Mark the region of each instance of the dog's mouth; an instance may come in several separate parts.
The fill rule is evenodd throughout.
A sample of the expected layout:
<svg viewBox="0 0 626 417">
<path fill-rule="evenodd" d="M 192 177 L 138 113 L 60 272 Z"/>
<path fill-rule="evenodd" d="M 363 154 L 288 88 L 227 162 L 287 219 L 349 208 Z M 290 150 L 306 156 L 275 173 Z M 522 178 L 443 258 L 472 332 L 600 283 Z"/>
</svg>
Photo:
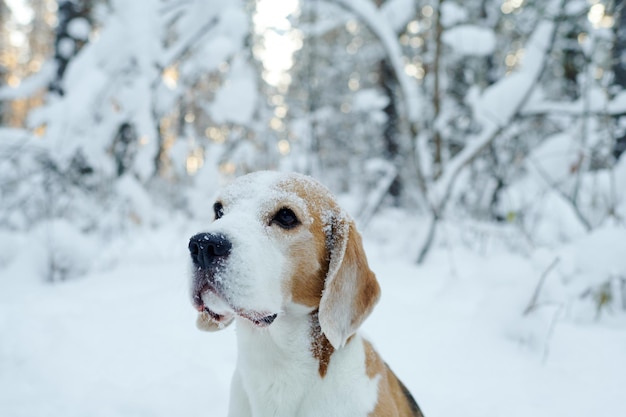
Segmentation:
<svg viewBox="0 0 626 417">
<path fill-rule="evenodd" d="M 255 326 L 260 327 L 267 327 L 271 325 L 277 317 L 276 313 L 272 314 L 253 312 L 249 312 L 240 310 L 236 313 L 240 316 L 247 319 L 252 322 Z"/>
<path fill-rule="evenodd" d="M 214 286 L 207 282 L 194 291 L 193 298 L 193 304 L 197 311 L 206 314 L 219 325 L 228 325 L 232 320 L 234 315 L 247 319 L 253 324 L 258 327 L 267 327 L 273 323 L 277 316 L 277 313 L 262 312 L 252 311 L 240 308 L 234 307 L 228 299 Z"/>
</svg>

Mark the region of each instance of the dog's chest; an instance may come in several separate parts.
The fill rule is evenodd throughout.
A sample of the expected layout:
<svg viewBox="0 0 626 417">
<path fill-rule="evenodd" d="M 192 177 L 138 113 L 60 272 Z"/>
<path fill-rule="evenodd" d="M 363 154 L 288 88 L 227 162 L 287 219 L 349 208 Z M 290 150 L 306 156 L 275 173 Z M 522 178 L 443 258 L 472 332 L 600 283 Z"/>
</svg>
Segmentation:
<svg viewBox="0 0 626 417">
<path fill-rule="evenodd" d="M 301 369 L 293 368 L 294 369 L 274 368 L 267 366 L 242 372 L 243 382 L 254 417 L 297 417 L 307 415 L 300 412 L 303 399 L 315 391 Z"/>
<path fill-rule="evenodd" d="M 287 326 L 283 323 L 276 323 L 273 335 L 269 333 L 248 332 L 247 328 L 238 329 L 240 342 L 239 347 L 238 370 L 241 376 L 241 380 L 254 417 L 261 417 L 270 416 L 275 417 L 282 416 L 299 417 L 298 411 L 303 398 L 311 392 L 312 386 L 317 383 L 315 373 L 316 361 L 308 351 L 307 346 L 297 342 L 306 338 L 306 334 L 296 327 Z M 279 346 L 273 341 L 277 338 L 285 341 L 287 331 L 291 332 L 291 340 Z"/>
<path fill-rule="evenodd" d="M 312 417 L 329 416 L 366 417 L 374 408 L 377 400 L 378 378 L 371 379 L 367 376 L 365 366 L 365 355 L 360 337 L 332 355 L 327 374 L 322 378 L 318 371 L 319 363 L 306 349 L 294 352 L 265 351 L 266 346 L 258 341 L 254 349 L 247 352 L 244 357 L 240 357 L 239 370 L 246 393 L 255 417 Z"/>
</svg>

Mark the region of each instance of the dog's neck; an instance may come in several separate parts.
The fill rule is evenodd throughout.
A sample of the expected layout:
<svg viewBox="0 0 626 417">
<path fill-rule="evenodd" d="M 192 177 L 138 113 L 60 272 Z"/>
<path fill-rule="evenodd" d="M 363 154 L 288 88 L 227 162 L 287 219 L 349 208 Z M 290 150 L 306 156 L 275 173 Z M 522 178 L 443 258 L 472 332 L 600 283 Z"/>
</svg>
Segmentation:
<svg viewBox="0 0 626 417">
<path fill-rule="evenodd" d="M 258 328 L 245 319 L 237 321 L 238 361 L 237 372 L 239 372 L 247 399 L 254 409 L 263 411 L 257 415 L 295 416 L 309 389 L 315 380 L 318 367 L 318 363 L 311 349 L 311 323 L 307 316 L 284 314 L 275 320 L 273 324 L 266 328 Z"/>
<path fill-rule="evenodd" d="M 362 353 L 362 342 L 358 336 L 352 338 L 348 344 L 336 352 L 320 332 L 316 312 L 307 312 L 306 314 L 295 315 L 285 314 L 267 328 L 258 328 L 249 322 L 241 320 L 237 322 L 238 356 L 237 370 L 247 398 L 255 409 L 268 410 L 257 415 L 288 416 L 299 416 L 304 404 L 329 403 L 341 402 L 342 398 L 334 398 L 334 393 L 328 391 L 329 387 L 349 386 L 348 382 L 342 380 L 347 375 L 353 375 L 357 368 L 365 375 L 365 359 Z M 369 395 L 375 398 L 376 388 L 375 383 Z"/>
<path fill-rule="evenodd" d="M 318 372 L 318 359 L 315 354 L 314 349 L 315 340 L 322 338 L 326 340 L 319 330 L 319 325 L 316 312 L 307 312 L 299 311 L 282 314 L 273 324 L 266 328 L 258 328 L 245 319 L 237 319 L 238 359 L 245 370 L 252 369 L 270 367 L 275 371 L 283 367 L 290 368 L 294 363 L 298 363 L 302 370 L 308 373 Z"/>
<path fill-rule="evenodd" d="M 238 319 L 237 326 L 238 352 L 238 364 L 235 378 L 241 383 L 242 389 L 238 394 L 243 398 L 231 397 L 231 402 L 245 401 L 256 411 L 255 416 L 285 416 L 290 417 L 332 415 L 367 415 L 373 408 L 376 401 L 378 378 L 370 379 L 367 375 L 363 340 L 356 334 L 351 337 L 345 346 L 337 350 L 333 349 L 321 332 L 316 312 L 307 311 L 300 314 L 283 314 L 268 328 L 258 328 L 245 319 Z M 355 379 L 355 375 L 363 376 Z"/>
</svg>

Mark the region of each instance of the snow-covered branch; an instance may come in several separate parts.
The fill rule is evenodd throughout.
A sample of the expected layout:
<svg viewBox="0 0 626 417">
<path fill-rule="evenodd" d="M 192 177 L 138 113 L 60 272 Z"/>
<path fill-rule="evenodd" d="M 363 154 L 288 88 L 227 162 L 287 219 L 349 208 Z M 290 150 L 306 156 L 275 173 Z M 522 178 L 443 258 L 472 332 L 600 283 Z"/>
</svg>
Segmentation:
<svg viewBox="0 0 626 417">
<path fill-rule="evenodd" d="M 427 186 L 427 198 L 431 212 L 431 221 L 428 234 L 420 249 L 417 262 L 423 262 L 434 240 L 435 229 L 449 199 L 454 185 L 457 178 L 464 168 L 470 164 L 487 147 L 507 129 L 519 116 L 531 97 L 546 66 L 548 57 L 555 42 L 557 24 L 555 19 L 546 19 L 538 23 L 526 46 L 526 54 L 523 62 L 516 72 L 502 79 L 486 89 L 474 104 L 473 108 L 475 117 L 482 123 L 482 129 L 479 134 L 469 139 L 462 151 L 446 164 L 440 177 L 433 183 Z M 566 0 L 560 0 L 556 15 L 560 16 Z"/>
<path fill-rule="evenodd" d="M 363 228 L 371 219 L 382 203 L 383 200 L 388 193 L 390 187 L 399 174 L 393 164 L 385 161 L 376 161 L 378 170 L 380 171 L 380 178 L 377 182 L 375 188 L 367 195 L 362 209 L 358 216 L 359 223 Z"/>
<path fill-rule="evenodd" d="M 182 58 L 195 45 L 202 40 L 219 21 L 218 15 L 213 17 L 195 30 L 189 30 L 185 32 L 184 38 L 178 41 L 177 44 L 165 52 L 159 63 L 159 68 L 162 70 L 172 65 Z"/>
<path fill-rule="evenodd" d="M 445 166 L 442 176 L 431 186 L 430 199 L 433 207 L 437 210 L 442 210 L 448 200 L 455 180 L 464 167 L 470 163 L 509 126 L 512 121 L 519 116 L 522 110 L 530 98 L 546 65 L 548 55 L 553 45 L 556 32 L 556 24 L 552 21 L 545 20 L 540 22 L 526 45 L 527 52 L 522 65 L 517 72 L 501 80 L 488 88 L 477 101 L 474 106 L 475 116 L 483 122 L 483 130 L 476 136 L 469 139 L 465 148 Z"/>
<path fill-rule="evenodd" d="M 626 91 L 623 91 L 616 95 L 612 100 L 608 100 L 606 93 L 599 89 L 593 89 L 589 92 L 588 105 L 586 109 L 584 100 L 577 100 L 573 102 L 543 101 L 529 103 L 520 113 L 524 116 L 536 116 L 552 114 L 576 117 L 581 117 L 584 115 L 592 115 L 618 117 L 626 115 Z"/>
</svg>

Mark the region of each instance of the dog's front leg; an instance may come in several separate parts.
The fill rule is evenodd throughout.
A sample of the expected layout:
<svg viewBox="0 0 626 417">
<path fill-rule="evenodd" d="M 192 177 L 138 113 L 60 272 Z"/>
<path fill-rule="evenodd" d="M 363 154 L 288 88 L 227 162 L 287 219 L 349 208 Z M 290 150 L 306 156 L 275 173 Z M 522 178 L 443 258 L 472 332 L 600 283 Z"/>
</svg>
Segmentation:
<svg viewBox="0 0 626 417">
<path fill-rule="evenodd" d="M 244 390 L 239 373 L 236 369 L 233 375 L 231 383 L 230 401 L 228 417 L 252 417 L 249 400 Z"/>
</svg>

